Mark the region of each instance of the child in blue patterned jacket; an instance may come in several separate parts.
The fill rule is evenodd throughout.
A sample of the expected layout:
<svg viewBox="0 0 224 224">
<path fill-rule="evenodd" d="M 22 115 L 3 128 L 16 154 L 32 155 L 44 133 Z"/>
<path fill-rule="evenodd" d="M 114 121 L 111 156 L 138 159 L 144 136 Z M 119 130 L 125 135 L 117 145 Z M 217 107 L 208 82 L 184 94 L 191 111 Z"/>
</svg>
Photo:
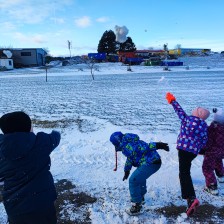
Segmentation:
<svg viewBox="0 0 224 224">
<path fill-rule="evenodd" d="M 208 127 L 205 121 L 209 116 L 210 112 L 206 109 L 198 107 L 192 111 L 192 115 L 188 116 L 176 100 L 173 94 L 167 92 L 166 97 L 168 103 L 172 105 L 179 118 L 181 122 L 180 132 L 177 139 L 177 145 L 176 147 L 178 151 L 179 165 L 179 174 L 180 182 L 182 197 L 183 199 L 187 199 L 188 207 L 186 212 L 188 216 L 192 215 L 195 211 L 197 206 L 199 206 L 199 202 L 196 196 L 192 181 L 191 174 L 190 176 L 191 163 L 196 156 L 198 155 L 201 150 L 206 144 L 208 138 L 207 135 L 207 129 Z"/>
<path fill-rule="evenodd" d="M 159 149 L 163 149 L 169 152 L 169 147 L 167 143 L 159 142 L 155 142 L 147 143 L 139 139 L 139 136 L 135 134 L 129 133 L 124 134 L 120 132 L 115 132 L 111 135 L 110 140 L 115 147 L 116 157 L 116 166 L 114 170 L 115 172 L 117 169 L 117 152 L 121 151 L 127 158 L 124 169 L 124 174 L 123 181 L 127 179 L 129 176 L 132 166 L 137 167 L 137 168 L 132 174 L 129 179 L 129 189 L 131 198 L 131 202 L 133 203 L 132 207 L 126 211 L 129 215 L 139 215 L 142 211 L 142 203 L 144 203 L 144 196 L 147 192 L 146 185 L 146 181 L 149 177 L 160 169 L 161 165 L 161 159 L 159 155 L 156 150 Z"/>
</svg>

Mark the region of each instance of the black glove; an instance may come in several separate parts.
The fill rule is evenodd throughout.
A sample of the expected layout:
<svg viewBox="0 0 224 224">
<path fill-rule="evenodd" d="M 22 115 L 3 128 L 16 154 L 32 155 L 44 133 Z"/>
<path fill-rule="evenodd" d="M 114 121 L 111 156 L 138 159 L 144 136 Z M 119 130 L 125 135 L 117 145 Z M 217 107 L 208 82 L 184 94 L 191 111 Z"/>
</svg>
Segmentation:
<svg viewBox="0 0 224 224">
<path fill-rule="evenodd" d="M 169 151 L 169 147 L 167 143 L 160 142 L 156 142 L 156 148 L 158 149 L 162 149 L 166 151 Z"/>
<path fill-rule="evenodd" d="M 123 181 L 127 179 L 130 173 L 130 171 L 125 171 L 124 178 L 123 176 Z"/>
</svg>

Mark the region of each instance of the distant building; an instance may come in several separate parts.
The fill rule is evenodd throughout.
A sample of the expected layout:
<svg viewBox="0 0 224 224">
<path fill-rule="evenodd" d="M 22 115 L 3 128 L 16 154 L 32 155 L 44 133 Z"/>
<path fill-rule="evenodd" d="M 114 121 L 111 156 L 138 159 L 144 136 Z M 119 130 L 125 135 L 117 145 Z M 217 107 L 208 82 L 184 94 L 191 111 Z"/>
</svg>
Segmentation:
<svg viewBox="0 0 224 224">
<path fill-rule="evenodd" d="M 13 69 L 14 65 L 13 67 L 13 60 L 8 58 L 0 58 L 0 70 L 9 70 Z"/>
<path fill-rule="evenodd" d="M 26 67 L 37 66 L 41 66 L 45 65 L 45 57 L 47 54 L 47 53 L 44 49 L 40 48 L 12 48 L 8 49 L 12 52 L 12 57 L 14 64 L 15 67 Z M 1 48 L 0 50 L 2 50 Z"/>
<path fill-rule="evenodd" d="M 209 54 L 211 53 L 211 49 L 197 48 L 180 48 L 171 50 L 168 51 L 170 55 L 175 55 L 173 54 L 181 56 L 186 55 L 196 55 Z"/>
<path fill-rule="evenodd" d="M 149 50 L 136 50 L 135 53 L 137 56 L 148 57 L 152 56 L 153 55 L 155 56 L 158 55 L 156 56 L 160 55 L 164 55 L 165 51 L 163 50 L 147 49 Z"/>
<path fill-rule="evenodd" d="M 14 68 L 13 61 L 12 57 L 11 59 L 12 53 L 10 51 L 4 50 L 0 50 L 0 70 L 10 70 Z"/>
</svg>

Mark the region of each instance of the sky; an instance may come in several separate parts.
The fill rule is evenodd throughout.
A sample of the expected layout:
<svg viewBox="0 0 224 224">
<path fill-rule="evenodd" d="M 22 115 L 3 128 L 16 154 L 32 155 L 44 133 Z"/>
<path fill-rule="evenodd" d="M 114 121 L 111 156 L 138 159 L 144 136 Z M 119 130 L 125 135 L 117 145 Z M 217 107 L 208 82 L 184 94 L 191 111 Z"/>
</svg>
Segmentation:
<svg viewBox="0 0 224 224">
<path fill-rule="evenodd" d="M 97 52 L 99 41 L 106 30 L 111 30 L 115 32 L 115 26 L 125 26 L 128 30 L 127 36 L 131 37 L 138 50 L 151 48 L 162 49 L 164 44 L 168 44 L 168 49 L 172 49 L 179 45 L 186 48 L 208 48 L 214 51 L 220 51 L 224 50 L 224 43 L 223 39 L 224 33 L 224 21 L 222 17 L 224 5 L 224 0 L 141 0 L 137 1 L 123 0 L 115 0 L 111 1 L 99 0 L 4 0 L 0 0 L 0 47 L 27 48 L 43 48 L 48 49 L 50 55 L 55 56 L 69 56 L 68 41 L 71 41 L 71 52 L 72 56 L 80 55 Z"/>
</svg>

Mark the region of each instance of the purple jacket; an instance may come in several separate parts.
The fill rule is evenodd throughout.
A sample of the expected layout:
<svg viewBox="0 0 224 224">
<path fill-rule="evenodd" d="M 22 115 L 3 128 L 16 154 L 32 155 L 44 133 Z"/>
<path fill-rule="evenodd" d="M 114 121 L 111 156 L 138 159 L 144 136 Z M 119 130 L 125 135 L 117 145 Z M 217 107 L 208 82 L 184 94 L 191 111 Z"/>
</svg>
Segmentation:
<svg viewBox="0 0 224 224">
<path fill-rule="evenodd" d="M 224 124 L 221 124 L 213 121 L 208 128 L 208 141 L 205 148 L 205 155 L 216 155 L 222 157 L 220 158 L 224 158 Z"/>
<path fill-rule="evenodd" d="M 197 155 L 200 151 L 206 144 L 208 138 L 207 135 L 207 131 L 208 127 L 205 121 L 197 117 L 193 116 L 188 116 L 182 108 L 177 101 L 172 101 L 171 105 L 172 105 L 179 118 L 181 121 L 180 133 L 179 133 L 177 141 L 177 146 L 176 148 L 180 150 L 184 150 L 193 153 Z"/>
</svg>

